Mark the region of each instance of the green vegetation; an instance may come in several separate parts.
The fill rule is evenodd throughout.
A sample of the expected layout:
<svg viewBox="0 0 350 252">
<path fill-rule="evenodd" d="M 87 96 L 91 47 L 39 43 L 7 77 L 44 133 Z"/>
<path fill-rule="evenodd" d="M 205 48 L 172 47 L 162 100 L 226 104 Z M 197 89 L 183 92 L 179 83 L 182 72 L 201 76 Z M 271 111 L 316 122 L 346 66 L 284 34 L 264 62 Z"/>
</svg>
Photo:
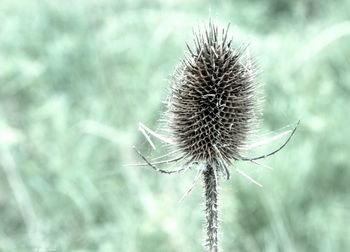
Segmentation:
<svg viewBox="0 0 350 252">
<path fill-rule="evenodd" d="M 272 167 L 272 171 L 251 163 L 235 163 L 243 170 L 265 186 L 261 189 L 233 171 L 231 181 L 221 181 L 220 216 L 223 234 L 220 238 L 222 251 L 258 251 L 339 252 L 350 251 L 350 140 L 350 46 L 350 2 L 345 0 L 333 1 L 300 0 L 232 1 L 154 1 L 150 0 L 54 1 L 20 1 L 2 0 L 0 6 L 0 251 L 42 251 L 161 252 L 202 251 L 201 239 L 203 218 L 202 189 L 199 185 L 180 204 L 178 201 L 191 184 L 196 170 L 181 175 L 161 176 L 146 167 L 127 167 L 122 164 L 140 162 L 131 147 L 136 144 L 151 156 L 151 151 L 143 136 L 137 129 L 139 121 L 156 129 L 160 111 L 164 110 L 161 101 L 166 97 L 169 77 L 185 49 L 185 42 L 191 42 L 193 27 L 207 21 L 210 15 L 221 25 L 231 21 L 231 33 L 235 35 L 236 43 L 248 42 L 261 70 L 260 81 L 263 85 L 266 100 L 261 130 L 257 135 L 260 140 L 265 132 L 270 132 L 301 119 L 301 123 L 295 136 L 284 150 L 262 162 Z M 278 142 L 246 154 L 251 156 L 274 149 Z"/>
</svg>

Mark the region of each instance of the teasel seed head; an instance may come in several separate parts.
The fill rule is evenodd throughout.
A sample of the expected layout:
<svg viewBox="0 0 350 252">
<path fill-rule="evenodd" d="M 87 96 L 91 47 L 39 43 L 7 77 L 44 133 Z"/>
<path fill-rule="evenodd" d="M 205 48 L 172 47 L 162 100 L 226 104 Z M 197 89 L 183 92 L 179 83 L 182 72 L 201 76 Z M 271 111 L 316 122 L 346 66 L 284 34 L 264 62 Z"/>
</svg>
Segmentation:
<svg viewBox="0 0 350 252">
<path fill-rule="evenodd" d="M 195 35 L 194 42 L 195 46 L 193 50 L 188 46 L 188 54 L 175 71 L 167 106 L 166 118 L 176 146 L 192 161 L 204 162 L 213 164 L 228 163 L 239 156 L 239 149 L 243 147 L 260 114 L 259 97 L 256 87 L 255 75 L 256 71 L 250 59 L 246 59 L 243 49 L 233 49 L 232 40 L 228 38 L 228 28 L 218 32 L 218 28 L 210 22 L 204 32 L 199 32 Z"/>
</svg>

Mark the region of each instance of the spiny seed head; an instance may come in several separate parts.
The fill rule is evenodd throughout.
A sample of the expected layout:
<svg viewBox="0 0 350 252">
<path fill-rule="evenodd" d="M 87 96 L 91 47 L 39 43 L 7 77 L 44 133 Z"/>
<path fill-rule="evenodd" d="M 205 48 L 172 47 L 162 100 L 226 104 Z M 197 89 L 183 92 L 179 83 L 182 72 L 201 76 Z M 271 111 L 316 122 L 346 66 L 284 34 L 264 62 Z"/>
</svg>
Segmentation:
<svg viewBox="0 0 350 252">
<path fill-rule="evenodd" d="M 195 34 L 194 42 L 195 46 L 194 51 L 188 46 L 189 55 L 183 60 L 175 72 L 168 102 L 167 121 L 176 145 L 183 153 L 193 161 L 217 162 L 219 160 L 228 162 L 239 157 L 239 148 L 243 146 L 260 112 L 257 106 L 257 99 L 256 84 L 254 80 L 255 72 L 249 59 L 244 62 L 242 50 L 232 49 L 232 40 L 227 39 L 227 29 L 219 33 L 217 27 L 210 22 L 208 27 L 204 32 Z"/>
</svg>

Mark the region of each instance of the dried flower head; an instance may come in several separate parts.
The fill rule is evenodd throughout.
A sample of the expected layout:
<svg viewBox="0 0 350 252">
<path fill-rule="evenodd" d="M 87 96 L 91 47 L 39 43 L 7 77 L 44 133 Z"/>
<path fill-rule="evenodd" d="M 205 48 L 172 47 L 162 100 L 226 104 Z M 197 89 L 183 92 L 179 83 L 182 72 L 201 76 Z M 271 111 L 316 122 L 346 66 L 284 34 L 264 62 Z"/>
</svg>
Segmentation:
<svg viewBox="0 0 350 252">
<path fill-rule="evenodd" d="M 228 38 L 228 29 L 219 32 L 217 27 L 210 23 L 208 29 L 203 33 L 195 34 L 195 47 L 193 51 L 188 45 L 189 56 L 185 58 L 175 72 L 168 102 L 168 110 L 166 116 L 176 146 L 193 161 L 202 161 L 214 164 L 227 164 L 233 159 L 239 159 L 239 148 L 243 146 L 260 112 L 258 104 L 258 96 L 256 91 L 255 72 L 249 59 L 244 59 L 243 50 L 236 50 L 231 47 L 233 41 Z"/>
</svg>

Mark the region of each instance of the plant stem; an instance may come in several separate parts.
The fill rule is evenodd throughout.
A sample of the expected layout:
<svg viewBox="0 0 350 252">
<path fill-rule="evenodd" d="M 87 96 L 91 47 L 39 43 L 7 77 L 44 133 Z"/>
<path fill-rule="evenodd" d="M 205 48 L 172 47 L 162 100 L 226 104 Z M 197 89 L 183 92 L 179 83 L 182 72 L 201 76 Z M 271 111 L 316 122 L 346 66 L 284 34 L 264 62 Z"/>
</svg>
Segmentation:
<svg viewBox="0 0 350 252">
<path fill-rule="evenodd" d="M 206 247 L 209 252 L 218 252 L 218 241 L 217 237 L 218 225 L 217 197 L 217 182 L 216 175 L 214 170 L 215 168 L 208 164 L 206 169 L 203 174 L 204 178 L 205 197 L 205 201 L 206 209 L 205 207 L 206 217 Z"/>
</svg>

